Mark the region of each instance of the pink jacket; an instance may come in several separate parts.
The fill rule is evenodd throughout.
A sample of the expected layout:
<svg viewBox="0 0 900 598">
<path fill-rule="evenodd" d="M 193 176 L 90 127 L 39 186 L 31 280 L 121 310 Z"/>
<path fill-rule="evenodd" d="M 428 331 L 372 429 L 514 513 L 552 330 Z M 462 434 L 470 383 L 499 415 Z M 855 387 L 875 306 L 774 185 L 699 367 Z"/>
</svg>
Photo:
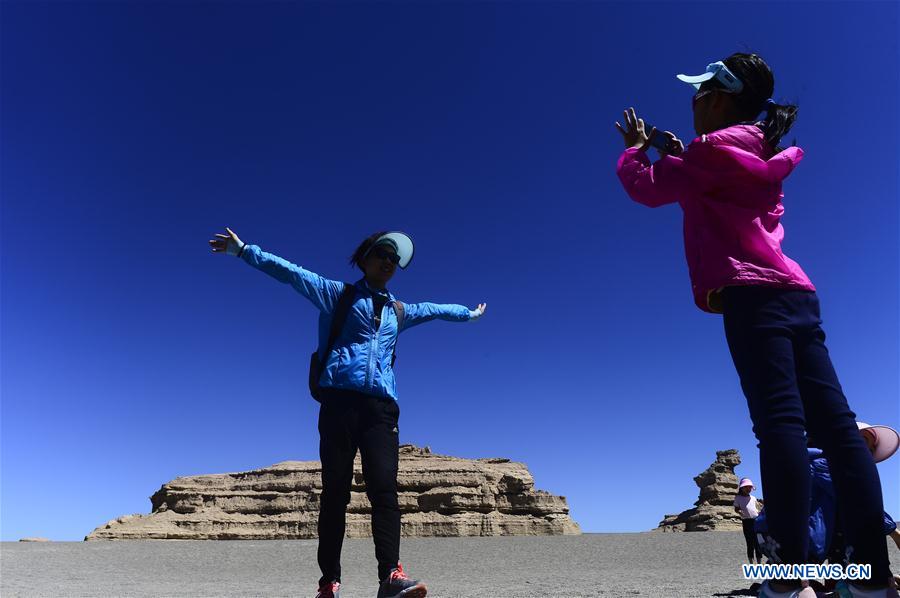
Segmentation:
<svg viewBox="0 0 900 598">
<path fill-rule="evenodd" d="M 781 248 L 784 232 L 780 222 L 784 209 L 782 203 L 782 182 L 802 159 L 803 150 L 791 147 L 773 156 L 761 130 L 756 125 L 736 125 L 694 139 L 679 157 L 665 156 L 652 165 L 644 150 L 626 149 L 618 160 L 617 173 L 626 191 L 633 200 L 650 207 L 656 207 L 677 201 L 683 209 L 685 250 L 696 304 L 703 310 L 715 313 L 722 310 L 714 292 L 725 286 L 738 285 L 763 285 L 810 290 L 815 288 L 800 266 L 785 255 Z"/>
</svg>

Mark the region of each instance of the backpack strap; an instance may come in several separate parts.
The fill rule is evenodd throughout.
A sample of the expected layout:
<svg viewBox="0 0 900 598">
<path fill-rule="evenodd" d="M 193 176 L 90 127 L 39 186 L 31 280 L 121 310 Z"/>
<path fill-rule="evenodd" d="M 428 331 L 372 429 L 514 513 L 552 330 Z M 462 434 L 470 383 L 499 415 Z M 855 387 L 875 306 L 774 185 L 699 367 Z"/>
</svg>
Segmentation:
<svg viewBox="0 0 900 598">
<path fill-rule="evenodd" d="M 391 303 L 396 314 L 398 322 L 398 335 L 400 329 L 402 326 L 405 314 L 405 310 L 402 302 L 395 300 Z"/>
<path fill-rule="evenodd" d="M 405 310 L 402 302 L 395 300 L 391 302 L 397 318 L 397 329 L 398 337 L 395 343 L 392 355 L 391 365 L 392 369 L 396 360 L 396 345 L 399 339 L 399 333 L 403 323 L 405 315 Z"/>
<path fill-rule="evenodd" d="M 355 294 L 355 289 L 354 285 L 345 282 L 344 287 L 333 313 L 332 318 L 328 341 L 323 353 L 323 357 L 319 362 L 319 370 L 316 379 L 321 375 L 329 354 L 335 343 L 343 327 L 350 309 L 352 305 Z"/>
</svg>

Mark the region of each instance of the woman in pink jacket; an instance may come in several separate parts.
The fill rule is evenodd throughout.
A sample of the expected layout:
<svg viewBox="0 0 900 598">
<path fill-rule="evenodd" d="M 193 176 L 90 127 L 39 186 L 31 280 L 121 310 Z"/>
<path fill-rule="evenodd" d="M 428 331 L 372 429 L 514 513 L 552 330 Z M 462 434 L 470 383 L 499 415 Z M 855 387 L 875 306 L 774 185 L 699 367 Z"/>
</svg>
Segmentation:
<svg viewBox="0 0 900 598">
<path fill-rule="evenodd" d="M 683 210 L 685 247 L 695 303 L 704 311 L 723 314 L 725 334 L 747 401 L 760 452 L 760 465 L 771 534 L 778 541 L 777 562 L 797 565 L 806 561 L 808 534 L 806 530 L 810 489 L 805 432 L 829 442 L 825 449 L 841 505 L 845 505 L 853 562 L 872 564 L 872 580 L 851 585 L 853 596 L 898 596 L 887 580 L 892 578 L 882 529 L 882 497 L 880 481 L 872 456 L 862 439 L 827 352 L 815 288 L 801 267 L 782 252 L 782 182 L 804 156 L 800 147 L 781 148 L 777 146 L 796 118 L 796 106 L 776 104 L 771 98 L 775 85 L 771 70 L 758 55 L 738 53 L 708 66 L 706 73 L 693 77 L 677 76 L 697 89 L 692 101 L 696 137 L 686 149 L 672 133 L 647 130 L 632 108 L 625 112 L 625 124 L 615 123 L 627 146 L 618 161 L 617 173 L 630 198 L 651 208 L 677 202 Z M 774 580 L 764 584 L 760 596 L 816 596 L 798 580 Z M 652 164 L 646 151 L 651 144 L 665 147 L 659 160 Z"/>
</svg>

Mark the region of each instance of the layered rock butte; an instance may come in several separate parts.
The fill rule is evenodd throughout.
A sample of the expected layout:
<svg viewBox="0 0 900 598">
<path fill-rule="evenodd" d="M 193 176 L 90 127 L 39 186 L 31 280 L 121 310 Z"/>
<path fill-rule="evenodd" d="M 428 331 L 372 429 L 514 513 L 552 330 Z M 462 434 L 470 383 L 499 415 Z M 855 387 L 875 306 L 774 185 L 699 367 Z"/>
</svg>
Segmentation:
<svg viewBox="0 0 900 598">
<path fill-rule="evenodd" d="M 119 517 L 95 529 L 84 540 L 149 539 L 217 540 L 307 539 L 316 537 L 321 490 L 320 463 L 316 461 L 286 461 L 268 467 L 245 472 L 179 477 L 163 485 L 151 498 L 152 513 Z M 571 519 L 565 497 L 534 489 L 534 480 L 525 465 L 504 458 L 466 459 L 432 454 L 429 448 L 402 445 L 400 449 L 398 484 L 403 537 L 538 535 L 572 535 L 581 533 L 579 526 Z M 370 514 L 371 506 L 366 495 L 360 460 L 357 456 L 347 515 L 346 537 L 361 538 L 371 536 Z"/>
<path fill-rule="evenodd" d="M 716 451 L 716 460 L 704 471 L 695 477 L 694 481 L 700 489 L 699 497 L 694 507 L 675 515 L 666 515 L 655 531 L 673 532 L 692 531 L 733 531 L 742 529 L 741 518 L 734 510 L 734 499 L 738 490 L 738 479 L 734 471 L 735 467 L 742 462 L 737 450 Z"/>
</svg>

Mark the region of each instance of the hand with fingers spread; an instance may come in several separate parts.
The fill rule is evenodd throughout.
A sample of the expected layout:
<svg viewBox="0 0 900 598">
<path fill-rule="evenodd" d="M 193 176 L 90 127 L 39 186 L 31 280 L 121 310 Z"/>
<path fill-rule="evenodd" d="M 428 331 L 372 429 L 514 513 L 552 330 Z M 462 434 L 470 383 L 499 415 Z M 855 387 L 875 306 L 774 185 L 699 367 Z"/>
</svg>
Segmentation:
<svg viewBox="0 0 900 598">
<path fill-rule="evenodd" d="M 625 126 L 616 121 L 615 125 L 622 135 L 627 149 L 635 148 L 643 150 L 649 146 L 650 136 L 646 131 L 643 119 L 638 118 L 633 108 L 629 108 L 623 112 L 624 116 Z"/>
<path fill-rule="evenodd" d="M 470 317 L 469 321 L 475 321 L 483 315 L 486 310 L 486 303 L 480 303 L 475 310 L 470 310 Z"/>
<path fill-rule="evenodd" d="M 245 245 L 232 230 L 226 227 L 227 234 L 216 234 L 217 239 L 209 240 L 213 253 L 224 253 L 239 257 Z"/>
</svg>

